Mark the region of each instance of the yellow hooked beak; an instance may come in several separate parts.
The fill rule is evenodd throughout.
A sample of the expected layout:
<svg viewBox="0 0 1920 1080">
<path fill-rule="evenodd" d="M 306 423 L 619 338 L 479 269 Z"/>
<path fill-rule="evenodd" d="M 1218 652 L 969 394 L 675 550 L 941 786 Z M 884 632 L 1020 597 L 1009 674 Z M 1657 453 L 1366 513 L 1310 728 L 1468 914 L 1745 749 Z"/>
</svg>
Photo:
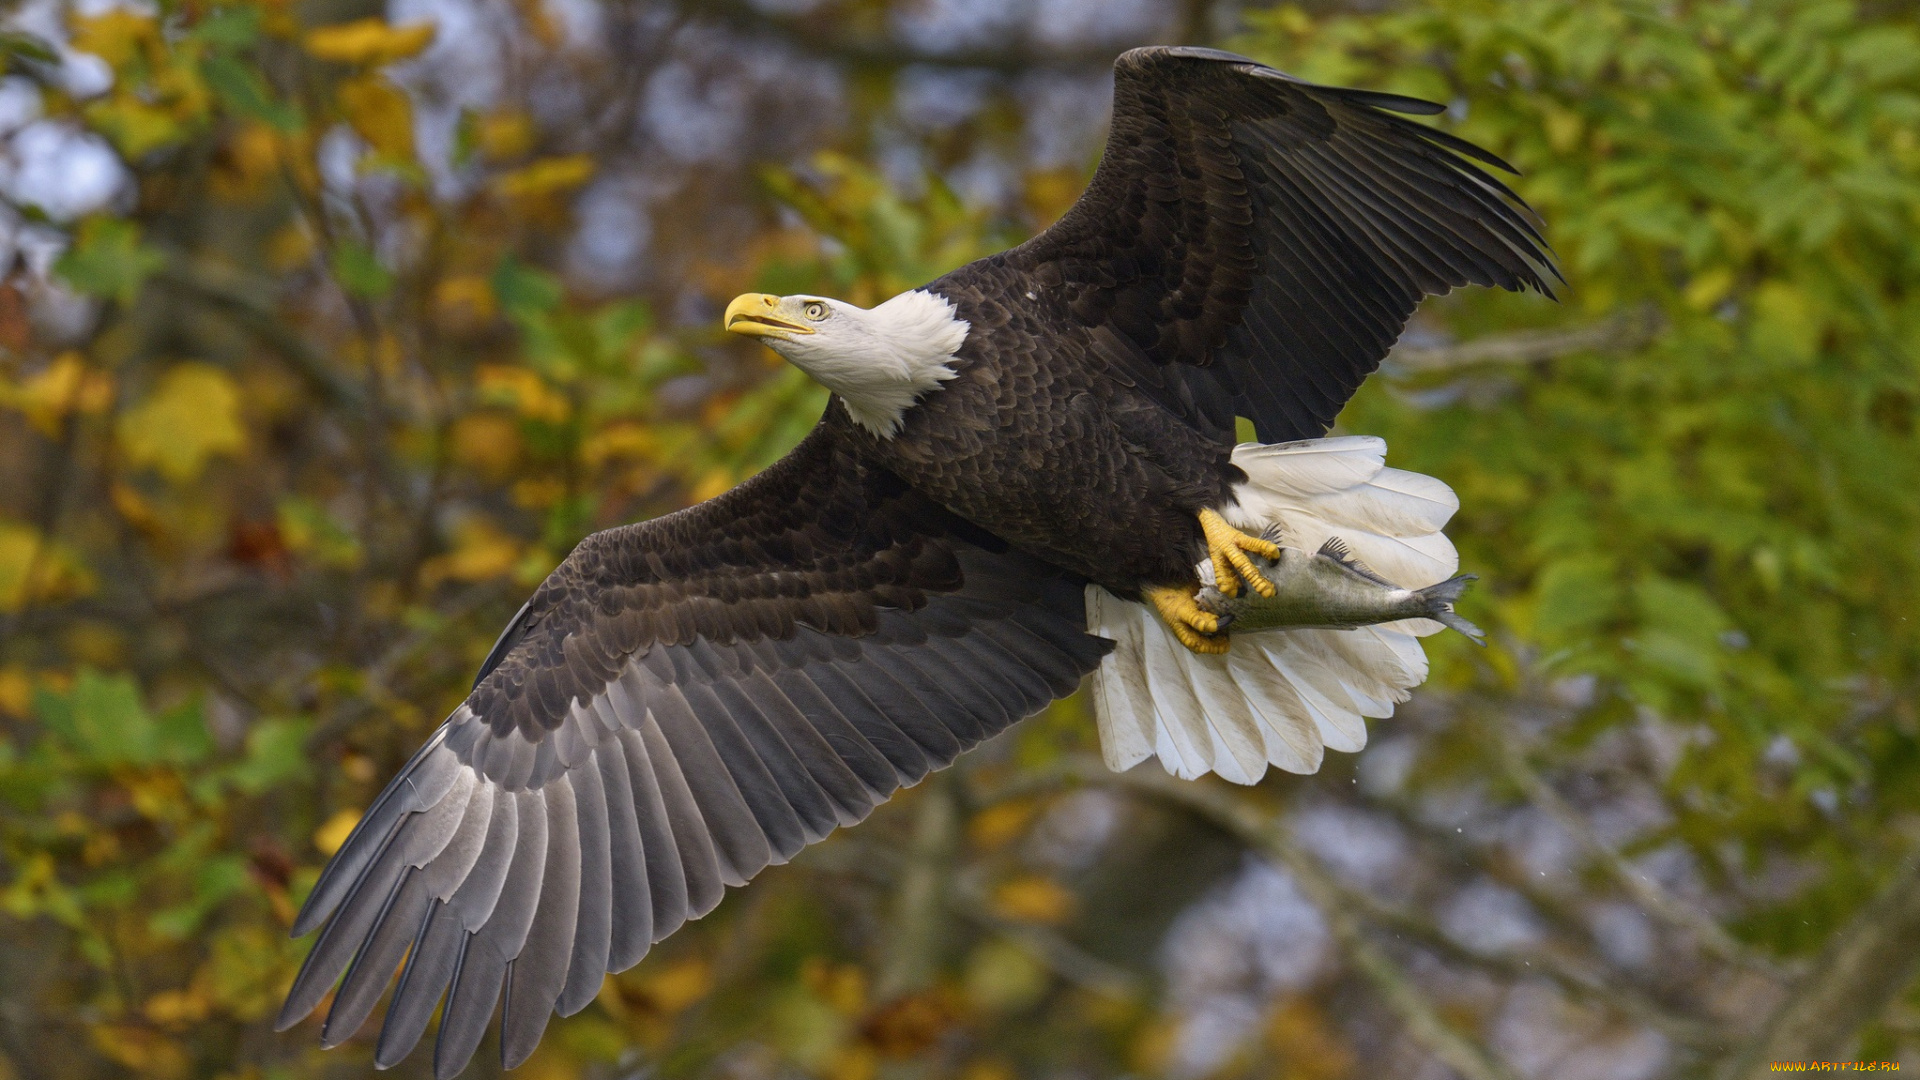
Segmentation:
<svg viewBox="0 0 1920 1080">
<path fill-rule="evenodd" d="M 782 298 L 768 294 L 748 293 L 736 297 L 728 306 L 723 317 L 723 327 L 729 332 L 759 337 L 813 334 L 816 329 L 781 315 Z"/>
</svg>

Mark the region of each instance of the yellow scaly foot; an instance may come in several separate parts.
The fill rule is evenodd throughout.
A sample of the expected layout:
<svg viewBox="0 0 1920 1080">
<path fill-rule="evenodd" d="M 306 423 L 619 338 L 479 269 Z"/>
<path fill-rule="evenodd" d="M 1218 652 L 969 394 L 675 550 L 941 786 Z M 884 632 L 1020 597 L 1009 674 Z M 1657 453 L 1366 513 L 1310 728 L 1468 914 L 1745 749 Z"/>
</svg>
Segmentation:
<svg viewBox="0 0 1920 1080">
<path fill-rule="evenodd" d="M 1202 509 L 1198 515 L 1214 568 L 1217 588 L 1226 596 L 1238 596 L 1241 579 L 1247 582 L 1259 595 L 1270 598 L 1276 594 L 1275 586 L 1254 567 L 1246 554 L 1250 552 L 1268 559 L 1278 559 L 1279 553 L 1278 544 L 1243 533 L 1229 524 L 1217 513 L 1209 509 Z"/>
<path fill-rule="evenodd" d="M 1195 600 L 1198 589 L 1197 585 L 1181 586 L 1148 586 L 1142 593 L 1174 633 L 1178 640 L 1191 651 L 1202 654 L 1225 654 L 1229 648 L 1228 638 L 1221 630 L 1219 617 L 1200 608 Z"/>
</svg>

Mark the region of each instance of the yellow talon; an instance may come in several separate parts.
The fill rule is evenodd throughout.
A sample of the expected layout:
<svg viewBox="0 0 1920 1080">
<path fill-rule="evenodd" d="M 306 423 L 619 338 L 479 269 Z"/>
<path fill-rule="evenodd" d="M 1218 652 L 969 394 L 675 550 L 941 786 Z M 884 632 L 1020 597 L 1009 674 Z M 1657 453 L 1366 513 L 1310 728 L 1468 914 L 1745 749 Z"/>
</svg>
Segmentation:
<svg viewBox="0 0 1920 1080">
<path fill-rule="evenodd" d="M 1275 586 L 1253 566 L 1246 553 L 1250 552 L 1268 559 L 1278 559 L 1279 553 L 1278 544 L 1243 533 L 1229 524 L 1214 510 L 1202 509 L 1198 515 L 1214 568 L 1217 588 L 1226 596 L 1238 596 L 1240 580 L 1246 581 L 1259 595 L 1270 598 L 1276 595 Z"/>
<path fill-rule="evenodd" d="M 1197 585 L 1182 586 L 1151 586 L 1144 589 L 1144 594 L 1181 643 L 1193 652 L 1203 654 L 1225 654 L 1229 647 L 1227 636 L 1221 632 L 1219 617 L 1200 608 L 1195 600 L 1198 589 Z"/>
</svg>

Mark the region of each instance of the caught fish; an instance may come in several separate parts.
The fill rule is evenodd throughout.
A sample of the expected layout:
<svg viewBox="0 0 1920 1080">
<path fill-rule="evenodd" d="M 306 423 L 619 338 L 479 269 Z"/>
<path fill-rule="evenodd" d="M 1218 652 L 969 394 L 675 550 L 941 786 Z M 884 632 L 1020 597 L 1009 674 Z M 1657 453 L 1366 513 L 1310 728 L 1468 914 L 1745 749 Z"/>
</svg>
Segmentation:
<svg viewBox="0 0 1920 1080">
<path fill-rule="evenodd" d="M 1453 605 L 1476 575 L 1462 574 L 1421 589 L 1405 589 L 1388 582 L 1354 559 L 1349 549 L 1337 539 L 1330 539 L 1316 552 L 1281 546 L 1277 561 L 1251 556 L 1254 566 L 1275 586 L 1276 596 L 1264 597 L 1247 587 L 1237 596 L 1227 597 L 1212 582 L 1211 567 L 1203 564 L 1202 575 L 1206 583 L 1196 599 L 1201 608 L 1222 617 L 1222 630 L 1230 624 L 1236 634 L 1259 630 L 1311 628 L 1348 629 L 1405 619 L 1422 618 L 1435 620 L 1485 646 L 1485 632 L 1456 613 Z"/>
</svg>

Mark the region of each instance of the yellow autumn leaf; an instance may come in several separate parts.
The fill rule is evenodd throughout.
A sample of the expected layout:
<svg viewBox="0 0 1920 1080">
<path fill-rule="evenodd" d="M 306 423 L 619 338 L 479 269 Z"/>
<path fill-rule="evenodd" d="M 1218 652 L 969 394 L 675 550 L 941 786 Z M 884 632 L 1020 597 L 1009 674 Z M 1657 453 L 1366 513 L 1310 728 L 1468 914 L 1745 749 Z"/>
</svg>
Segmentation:
<svg viewBox="0 0 1920 1080">
<path fill-rule="evenodd" d="M 983 850 L 995 850 L 1020 836 L 1034 817 L 1037 807 L 1031 800 L 1010 800 L 989 807 L 974 815 L 967 825 L 968 840 L 976 847 Z"/>
<path fill-rule="evenodd" d="M 0 405 L 21 411 L 35 428 L 50 437 L 58 436 L 61 423 L 69 414 L 96 414 L 112 405 L 113 383 L 111 376 L 104 372 L 89 370 L 80 354 L 70 351 L 55 358 L 47 367 L 17 384 L 0 381 Z"/>
<path fill-rule="evenodd" d="M 64 600 L 88 594 L 95 588 L 95 579 L 73 551 L 61 542 L 45 539 L 37 529 L 24 523 L 0 521 L 0 611 L 14 611 L 30 604 Z"/>
<path fill-rule="evenodd" d="M 703 958 L 691 957 L 677 962 L 641 980 L 641 991 L 654 1008 L 669 1015 L 679 1013 L 707 995 L 712 987 L 712 968 Z"/>
<path fill-rule="evenodd" d="M 519 462 L 524 448 L 518 421 L 497 411 L 474 413 L 460 418 L 453 426 L 450 438 L 452 456 L 458 462 L 488 478 L 503 478 Z"/>
<path fill-rule="evenodd" d="M 659 438 L 656 432 L 644 424 L 621 421 L 599 430 L 585 440 L 580 451 L 582 461 L 592 468 L 598 468 L 615 459 L 645 460 L 660 456 Z"/>
<path fill-rule="evenodd" d="M 215 167 L 209 175 L 210 187 L 217 197 L 228 201 L 247 202 L 256 200 L 263 194 L 268 184 L 280 175 L 280 138 L 272 128 L 263 123 L 244 124 L 228 138 L 215 158 Z"/>
<path fill-rule="evenodd" d="M 344 64 L 369 65 L 389 63 L 417 55 L 428 47 L 436 36 L 437 28 L 434 23 L 424 22 L 395 27 L 376 16 L 315 29 L 307 34 L 304 44 L 307 52 L 318 59 Z"/>
<path fill-rule="evenodd" d="M 0 714 L 24 719 L 28 714 L 32 704 L 34 691 L 34 681 L 28 670 L 19 664 L 10 664 L 0 668 Z"/>
<path fill-rule="evenodd" d="M 162 990 L 149 997 L 142 1009 L 147 1021 L 163 1027 L 183 1028 L 204 1020 L 210 1014 L 210 1003 L 205 992 L 196 988 L 174 990 Z"/>
<path fill-rule="evenodd" d="M 316 249 L 313 234 L 298 217 L 271 235 L 266 244 L 266 253 L 269 266 L 278 271 L 285 272 L 311 262 Z"/>
<path fill-rule="evenodd" d="M 563 157 L 546 158 L 498 176 L 493 183 L 494 190 L 503 197 L 513 199 L 535 198 L 570 190 L 587 182 L 594 175 L 595 165 L 591 157 L 583 154 Z"/>
<path fill-rule="evenodd" d="M 478 122 L 475 133 L 478 148 L 490 161 L 501 161 L 518 157 L 532 149 L 536 140 L 537 132 L 531 117 L 522 110 L 508 110 L 487 115 Z"/>
<path fill-rule="evenodd" d="M 452 275 L 437 283 L 434 290 L 434 304 L 442 318 L 458 323 L 477 323 L 492 319 L 497 313 L 498 305 L 490 284 L 485 277 L 473 274 Z"/>
<path fill-rule="evenodd" d="M 689 494 L 692 502 L 702 502 L 715 498 L 729 490 L 736 484 L 737 480 L 732 470 L 720 466 L 706 473 L 692 488 Z"/>
<path fill-rule="evenodd" d="M 145 52 L 150 56 L 160 48 L 159 29 L 155 18 L 126 7 L 114 7 L 97 16 L 72 18 L 71 23 L 73 33 L 71 44 L 74 49 L 97 56 L 118 71 Z"/>
<path fill-rule="evenodd" d="M 1038 875 L 1025 875 L 1002 883 L 992 894 L 992 908 L 997 915 L 1013 921 L 1055 925 L 1062 923 L 1072 916 L 1077 906 L 1076 898 L 1072 892 L 1051 878 Z"/>
<path fill-rule="evenodd" d="M 85 115 L 90 125 L 109 137 L 122 154 L 131 159 L 139 159 L 156 149 L 176 143 L 185 137 L 186 129 L 179 120 L 174 109 L 149 103 L 130 93 L 116 93 L 86 106 Z"/>
<path fill-rule="evenodd" d="M 550 423 L 563 423 L 572 409 L 565 395 L 554 389 L 536 372 L 527 368 L 508 365 L 483 365 L 477 369 L 477 388 L 484 401 L 512 406 L 521 416 Z"/>
<path fill-rule="evenodd" d="M 424 584 L 430 588 L 446 580 L 477 582 L 503 576 L 514 570 L 522 555 L 522 543 L 485 519 L 476 517 L 467 520 L 456 527 L 454 549 L 425 562 L 421 573 Z"/>
<path fill-rule="evenodd" d="M 330 857 L 339 850 L 361 818 L 362 810 L 347 808 L 336 812 L 315 830 L 312 839 L 315 847 L 322 855 Z"/>
<path fill-rule="evenodd" d="M 88 1031 L 96 1048 L 106 1057 L 136 1074 L 154 1080 L 170 1080 L 188 1075 L 193 1063 L 185 1047 L 176 1040 L 147 1028 L 132 1024 L 95 1024 L 89 1026 Z"/>
<path fill-rule="evenodd" d="M 167 372 L 146 399 L 120 416 L 117 434 L 127 461 L 134 466 L 151 466 L 173 483 L 187 483 L 198 476 L 210 458 L 223 454 L 237 454 L 247 443 L 239 415 L 240 394 L 229 374 L 206 363 L 180 363 Z"/>
<path fill-rule="evenodd" d="M 404 92 L 383 76 L 370 74 L 344 82 L 338 89 L 338 99 L 348 124 L 379 153 L 389 158 L 411 160 L 414 152 L 413 123 L 410 103 Z"/>
<path fill-rule="evenodd" d="M 839 1014 L 849 1017 L 857 1016 L 865 1012 L 870 1004 L 867 973 L 856 964 L 836 964 L 817 956 L 804 961 L 800 974 L 802 984 Z"/>
</svg>

